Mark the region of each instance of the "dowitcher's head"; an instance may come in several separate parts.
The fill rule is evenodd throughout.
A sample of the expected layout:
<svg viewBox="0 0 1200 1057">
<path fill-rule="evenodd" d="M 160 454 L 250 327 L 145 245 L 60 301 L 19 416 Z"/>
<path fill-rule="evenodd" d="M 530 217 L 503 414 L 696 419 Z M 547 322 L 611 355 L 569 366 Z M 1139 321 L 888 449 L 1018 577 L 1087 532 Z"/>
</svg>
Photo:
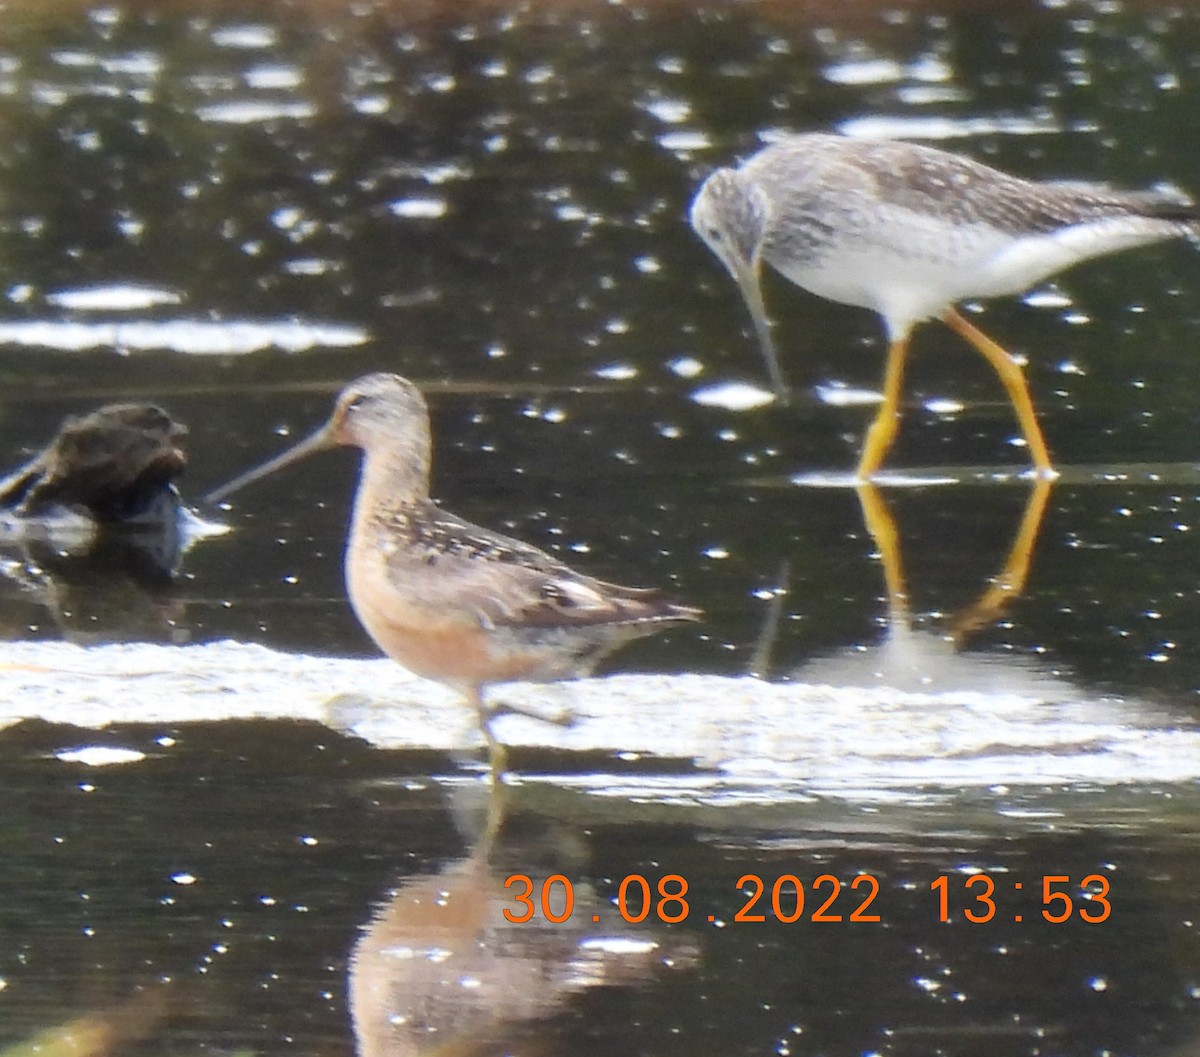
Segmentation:
<svg viewBox="0 0 1200 1057">
<path fill-rule="evenodd" d="M 396 374 L 379 372 L 364 376 L 348 384 L 340 393 L 330 418 L 322 432 L 328 434 L 329 443 L 352 445 L 368 451 L 379 445 L 394 445 L 416 433 L 428 434 L 428 410 L 424 398 L 415 385 Z"/>
<path fill-rule="evenodd" d="M 341 392 L 329 420 L 311 435 L 276 457 L 236 478 L 207 496 L 208 501 L 216 502 L 244 486 L 316 451 L 341 445 L 358 446 L 368 455 L 368 465 L 397 470 L 396 480 L 412 481 L 413 487 L 420 487 L 428 476 L 431 442 L 427 405 L 419 390 L 409 381 L 397 375 L 383 372 L 367 375 L 347 385 Z"/>
</svg>

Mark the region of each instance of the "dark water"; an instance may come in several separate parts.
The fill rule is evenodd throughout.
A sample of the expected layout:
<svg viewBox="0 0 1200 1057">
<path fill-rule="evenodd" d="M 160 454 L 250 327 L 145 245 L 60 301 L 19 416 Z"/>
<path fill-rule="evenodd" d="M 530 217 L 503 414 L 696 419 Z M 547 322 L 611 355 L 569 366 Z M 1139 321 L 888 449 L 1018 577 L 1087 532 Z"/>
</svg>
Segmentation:
<svg viewBox="0 0 1200 1057">
<path fill-rule="evenodd" d="M 766 295 L 796 400 L 738 411 L 719 387 L 766 382 L 737 292 L 683 219 L 696 182 L 775 131 L 817 128 L 921 138 L 1033 177 L 1200 190 L 1200 17 L 1186 5 L 1080 2 L 957 4 L 204 4 L 8 5 L 0 33 L 0 449 L 13 464 L 46 441 L 63 415 L 113 400 L 153 399 L 190 426 L 185 494 L 192 499 L 321 422 L 343 382 L 374 369 L 399 371 L 428 388 L 436 443 L 434 492 L 450 510 L 531 541 L 606 579 L 666 587 L 706 610 L 706 623 L 639 643 L 610 661 L 610 671 L 791 677 L 799 701 L 811 684 L 899 686 L 898 649 L 910 692 L 955 677 L 998 707 L 1024 665 L 1086 714 L 1118 705 L 1122 731 L 1190 732 L 1200 683 L 1197 424 L 1200 266 L 1190 245 L 1161 245 L 1087 265 L 1029 297 L 980 306 L 979 325 L 1021 354 L 1061 479 L 1049 492 L 1020 590 L 978 605 L 1007 562 L 1032 495 L 1013 416 L 989 367 L 942 327 L 917 332 L 903 430 L 888 467 L 959 483 L 885 487 L 910 603 L 890 624 L 879 530 L 850 487 L 818 487 L 852 468 L 871 408 L 836 396 L 879 387 L 883 348 L 878 320 L 767 278 Z M 689 761 L 668 720 L 652 755 L 526 750 L 498 834 L 485 835 L 488 804 L 470 749 L 394 749 L 300 719 L 189 722 L 186 694 L 132 721 L 84 655 L 62 653 L 52 695 L 28 708 L 14 689 L 0 746 L 7 789 L 0 881 L 0 1047 L 41 1039 L 54 1052 L 448 1053 L 1185 1054 L 1197 1049 L 1196 775 L 1183 739 L 1095 777 L 1079 761 L 1104 754 L 1110 732 L 1083 730 L 1071 752 L 1032 742 L 1012 750 L 1013 772 L 1045 776 L 1018 786 L 968 774 L 974 757 L 951 744 L 902 791 L 773 799 L 768 741 L 754 803 L 661 791 Z M 212 644 L 228 639 L 334 658 L 376 655 L 345 603 L 340 558 L 354 460 L 338 452 L 258 484 L 216 517 L 235 531 L 196 543 L 168 576 L 118 546 L 90 556 L 35 542 L 4 552 L 3 617 L 11 688 L 22 684 L 20 642 Z M 577 909 L 564 926 L 504 923 L 508 875 L 571 880 Z M 617 903 L 623 877 L 686 879 L 687 920 L 621 923 Z M 879 922 L 813 922 L 819 875 L 875 878 Z M 808 885 L 802 921 L 772 920 L 771 884 L 790 873 Z M 875 765 L 905 748 L 883 709 L 861 732 Z M 996 884 L 994 920 L 971 924 L 965 882 L 978 869 Z M 142 754 L 107 770 L 58 757 L 88 743 Z M 121 723 L 97 734 L 78 709 L 106 693 Z M 1110 883 L 1112 914 L 1099 923 L 1080 884 L 1093 875 Z M 764 879 L 766 922 L 736 922 L 754 874 Z M 683 685 L 646 704 L 670 717 L 693 706 Z M 1043 894 L 1071 893 L 1069 921 L 1043 920 Z M 940 922 L 934 879 L 948 876 L 951 921 Z M 844 889 L 833 908 L 847 918 L 865 889 Z M 967 651 L 953 656 L 942 636 L 958 629 Z M 69 1030 L 84 1048 L 53 1048 Z"/>
</svg>

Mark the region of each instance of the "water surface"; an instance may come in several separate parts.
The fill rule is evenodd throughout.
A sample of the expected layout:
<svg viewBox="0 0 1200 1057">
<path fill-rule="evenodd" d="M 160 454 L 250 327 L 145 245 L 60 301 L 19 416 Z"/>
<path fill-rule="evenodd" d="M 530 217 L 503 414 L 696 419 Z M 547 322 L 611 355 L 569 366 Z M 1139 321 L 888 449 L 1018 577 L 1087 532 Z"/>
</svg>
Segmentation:
<svg viewBox="0 0 1200 1057">
<path fill-rule="evenodd" d="M 1003 393 L 987 366 L 942 327 L 917 332 L 901 436 L 877 493 L 847 486 L 880 381 L 884 348 L 878 320 L 767 278 L 766 296 L 795 400 L 773 404 L 737 291 L 683 219 L 704 174 L 790 129 L 916 137 L 1032 177 L 1200 190 L 1196 88 L 1200 19 L 1185 5 L 1127 2 L 820 4 L 188 3 L 9 4 L 0 36 L 0 450 L 13 466 L 48 440 L 62 416 L 114 400 L 153 399 L 191 427 L 185 492 L 205 521 L 229 527 L 176 554 L 89 536 L 11 532 L 3 553 L 5 853 L 0 859 L 0 1047 L 94 1053 L 336 1053 L 491 1052 L 1063 1055 L 1185 1053 L 1195 1049 L 1200 968 L 1195 932 L 1198 625 L 1195 249 L 1180 242 L 1091 263 L 1021 298 L 967 307 L 982 328 L 1021 355 L 1061 479 L 1035 488 Z M 574 727 L 506 716 L 517 776 L 491 801 L 470 716 L 450 695 L 382 661 L 346 605 L 340 565 L 354 457 L 332 452 L 246 490 L 224 511 L 200 505 L 203 493 L 321 423 L 343 383 L 370 370 L 400 371 L 427 389 L 435 438 L 434 494 L 452 511 L 530 541 L 608 580 L 665 587 L 705 610 L 706 622 L 639 643 L 608 661 L 605 678 L 554 688 L 504 687 L 498 700 L 579 716 Z M 577 907 L 565 921 L 506 922 L 514 874 L 570 881 Z M 839 879 L 838 921 L 814 922 L 824 874 Z M 662 902 L 656 885 L 668 873 L 687 881 L 688 913 Z M 619 913 L 644 876 L 655 906 L 639 924 Z M 847 921 L 865 890 L 877 882 L 876 921 Z"/>
</svg>

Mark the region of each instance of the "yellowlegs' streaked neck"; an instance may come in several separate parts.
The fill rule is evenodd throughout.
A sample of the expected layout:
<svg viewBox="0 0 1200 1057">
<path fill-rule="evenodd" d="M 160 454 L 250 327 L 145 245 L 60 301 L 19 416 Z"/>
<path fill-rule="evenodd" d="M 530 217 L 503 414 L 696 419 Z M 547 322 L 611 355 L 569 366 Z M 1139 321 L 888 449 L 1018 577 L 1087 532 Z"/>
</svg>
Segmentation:
<svg viewBox="0 0 1200 1057">
<path fill-rule="evenodd" d="M 719 168 L 703 182 L 690 208 L 691 225 L 733 275 L 747 303 L 776 394 L 786 398 L 786 387 L 771 336 L 760 288 L 760 264 L 764 260 L 800 287 L 833 301 L 875 309 L 884 319 L 890 344 L 880 408 L 866 435 L 857 473 L 866 480 L 879 468 L 897 433 L 905 357 L 912 328 L 926 319 L 941 318 L 988 359 L 1005 385 L 1038 472 L 1054 472 L 1018 362 L 965 319 L 953 306 L 961 300 L 1014 294 L 1077 262 L 1116 251 L 1197 233 L 1197 216 L 1186 199 L 1169 193 L 1115 191 L 1099 187 L 1027 181 L 945 151 L 904 142 L 856 140 L 833 134 L 813 133 L 787 137 L 763 149 L 737 168 Z"/>
<path fill-rule="evenodd" d="M 605 655 L 626 642 L 678 621 L 699 619 L 699 611 L 670 601 L 654 589 L 625 588 L 585 576 L 531 545 L 472 524 L 441 509 L 428 495 L 432 444 L 426 400 L 412 383 L 394 374 L 375 373 L 351 383 L 341 392 L 328 422 L 306 440 L 209 495 L 213 501 L 316 450 L 338 445 L 356 446 L 364 451 L 363 469 L 355 500 L 345 561 L 348 596 L 359 620 L 382 650 L 410 671 L 455 687 L 476 707 L 493 750 L 481 693 L 491 683 L 519 680 L 552 681 L 586 673 Z"/>
</svg>

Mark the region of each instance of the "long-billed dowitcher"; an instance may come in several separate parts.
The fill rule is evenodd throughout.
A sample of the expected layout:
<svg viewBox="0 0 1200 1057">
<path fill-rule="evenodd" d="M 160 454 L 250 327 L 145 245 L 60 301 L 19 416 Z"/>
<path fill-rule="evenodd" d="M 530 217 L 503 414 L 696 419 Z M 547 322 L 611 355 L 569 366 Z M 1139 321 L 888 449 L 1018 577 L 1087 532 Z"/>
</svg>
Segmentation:
<svg viewBox="0 0 1200 1057">
<path fill-rule="evenodd" d="M 516 680 L 553 681 L 587 673 L 604 655 L 624 643 L 678 621 L 699 619 L 699 611 L 673 602 L 654 589 L 629 589 L 583 575 L 533 546 L 473 524 L 441 509 L 430 497 L 431 433 L 426 401 L 414 384 L 394 374 L 374 373 L 352 382 L 341 392 L 327 424 L 289 450 L 213 492 L 208 498 L 216 502 L 244 485 L 320 449 L 345 444 L 363 449 L 364 457 L 345 554 L 345 571 L 349 598 L 356 615 L 380 649 L 408 670 L 456 688 L 475 706 L 493 748 L 482 696 L 485 685 Z"/>
<path fill-rule="evenodd" d="M 748 306 L 776 394 L 786 398 L 786 387 L 773 344 L 760 287 L 760 264 L 765 260 L 792 282 L 830 300 L 873 309 L 883 317 L 890 343 L 881 406 L 866 435 L 857 471 L 866 480 L 879 468 L 898 430 L 903 372 L 912 328 L 926 319 L 940 317 L 990 361 L 1009 394 L 1036 469 L 1045 476 L 1054 472 L 1021 368 L 1014 358 L 965 319 L 953 306 L 962 299 L 1015 294 L 1073 264 L 1111 252 L 1196 233 L 1196 215 L 1187 199 L 1171 193 L 1115 191 L 1096 186 L 1030 182 L 948 152 L 904 142 L 856 140 L 833 134 L 812 133 L 787 137 L 761 150 L 737 168 L 719 168 L 703 182 L 691 206 L 690 223 L 734 277 Z"/>
</svg>

